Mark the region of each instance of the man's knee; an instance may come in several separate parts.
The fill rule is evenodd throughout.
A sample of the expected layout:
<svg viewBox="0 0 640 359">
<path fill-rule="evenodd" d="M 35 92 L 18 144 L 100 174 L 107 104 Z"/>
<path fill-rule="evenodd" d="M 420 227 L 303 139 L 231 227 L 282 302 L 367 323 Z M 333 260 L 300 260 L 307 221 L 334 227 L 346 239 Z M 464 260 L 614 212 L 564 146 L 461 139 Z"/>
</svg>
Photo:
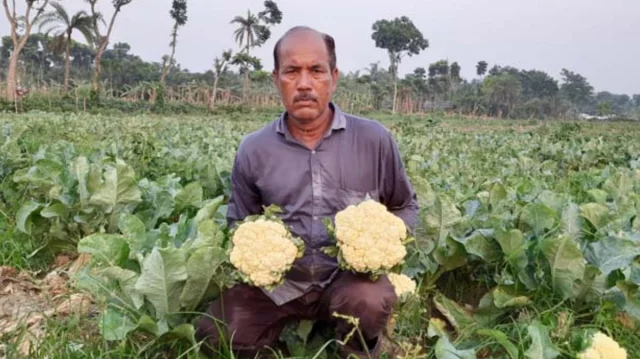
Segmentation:
<svg viewBox="0 0 640 359">
<path fill-rule="evenodd" d="M 273 330 L 280 314 L 274 309 L 275 305 L 255 288 L 250 288 L 246 286 L 237 286 L 224 292 L 222 297 L 211 303 L 204 314 L 197 320 L 195 336 L 197 340 L 201 342 L 206 352 L 216 351 L 223 346 L 228 346 L 231 342 L 234 349 L 249 350 L 269 344 L 273 339 L 275 331 Z"/>
<path fill-rule="evenodd" d="M 338 290 L 333 293 L 333 297 L 330 300 L 331 304 L 329 310 L 331 311 L 330 316 L 334 312 L 355 317 L 359 319 L 361 328 L 366 334 L 375 335 L 383 329 L 398 299 L 392 285 L 386 276 L 382 276 L 375 281 L 370 280 L 366 277 L 360 277 L 357 279 L 350 279 Z"/>
</svg>

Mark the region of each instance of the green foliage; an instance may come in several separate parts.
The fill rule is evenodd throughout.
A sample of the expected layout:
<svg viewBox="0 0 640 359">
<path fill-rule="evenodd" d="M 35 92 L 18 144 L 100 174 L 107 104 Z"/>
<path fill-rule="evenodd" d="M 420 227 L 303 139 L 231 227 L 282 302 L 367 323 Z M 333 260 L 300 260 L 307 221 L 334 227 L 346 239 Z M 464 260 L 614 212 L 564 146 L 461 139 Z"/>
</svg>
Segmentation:
<svg viewBox="0 0 640 359">
<path fill-rule="evenodd" d="M 613 337 L 629 349 L 640 343 L 633 331 L 616 322 L 617 315 L 640 320 L 640 264 L 640 146 L 636 140 L 638 128 L 624 124 L 546 124 L 540 128 L 514 131 L 519 122 L 470 121 L 417 116 L 404 118 L 378 116 L 395 135 L 421 207 L 418 226 L 401 271 L 417 281 L 418 295 L 394 308 L 396 323 L 394 337 L 398 344 L 419 343 L 428 357 L 574 358 L 586 333 L 595 328 L 613 332 Z M 194 348 L 192 320 L 223 288 L 238 281 L 227 260 L 229 235 L 224 214 L 229 193 L 229 173 L 240 138 L 274 118 L 274 113 L 235 113 L 229 108 L 212 117 L 182 116 L 178 127 L 173 117 L 28 114 L 0 116 L 0 211 L 1 264 L 38 267 L 47 253 L 74 250 L 91 255 L 92 263 L 75 277 L 76 286 L 93 294 L 99 303 L 99 316 L 95 322 L 103 339 L 115 346 L 179 343 Z M 297 333 L 308 346 L 297 346 L 294 338 L 283 333 L 288 346 L 303 354 L 322 347 L 322 340 L 309 337 L 308 322 Z"/>
<path fill-rule="evenodd" d="M 575 104 L 582 105 L 587 102 L 593 91 L 593 87 L 589 83 L 586 78 L 579 74 L 573 72 L 566 69 L 562 69 L 561 75 L 563 79 L 563 82 L 561 86 L 561 91 L 563 95 Z"/>
<path fill-rule="evenodd" d="M 403 16 L 392 20 L 379 20 L 374 23 L 372 27 L 373 32 L 372 35 L 376 47 L 386 49 L 390 53 L 395 55 L 397 60 L 405 54 L 409 56 L 416 55 L 428 47 L 428 40 L 424 39 L 422 34 L 408 17 Z"/>
</svg>

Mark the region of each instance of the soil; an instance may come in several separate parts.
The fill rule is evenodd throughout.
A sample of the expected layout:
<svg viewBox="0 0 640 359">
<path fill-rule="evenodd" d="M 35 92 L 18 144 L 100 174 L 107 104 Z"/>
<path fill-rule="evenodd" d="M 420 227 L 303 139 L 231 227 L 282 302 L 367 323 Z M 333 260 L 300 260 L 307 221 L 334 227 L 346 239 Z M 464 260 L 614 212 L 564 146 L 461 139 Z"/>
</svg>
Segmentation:
<svg viewBox="0 0 640 359">
<path fill-rule="evenodd" d="M 69 269 L 65 270 L 64 267 L 74 268 L 73 263 L 61 258 L 57 263 L 62 266 L 54 268 L 45 276 L 40 278 L 34 273 L 19 271 L 14 268 L 6 266 L 0 266 L 0 342 L 16 344 L 21 355 L 28 356 L 31 348 L 35 341 L 41 338 L 46 334 L 45 329 L 46 319 L 66 317 L 74 314 L 79 315 L 87 315 L 95 309 L 90 297 L 84 294 L 75 292 L 69 287 Z M 6 347 L 0 345 L 0 359 L 5 357 Z"/>
</svg>

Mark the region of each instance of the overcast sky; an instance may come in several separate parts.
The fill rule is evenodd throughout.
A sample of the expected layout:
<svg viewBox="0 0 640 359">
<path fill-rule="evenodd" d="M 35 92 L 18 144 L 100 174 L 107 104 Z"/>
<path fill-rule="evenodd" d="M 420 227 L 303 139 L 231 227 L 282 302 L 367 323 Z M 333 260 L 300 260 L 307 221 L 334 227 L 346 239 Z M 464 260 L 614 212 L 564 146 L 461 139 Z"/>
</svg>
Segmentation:
<svg viewBox="0 0 640 359">
<path fill-rule="evenodd" d="M 261 48 L 252 51 L 263 60 L 264 69 L 270 70 L 273 64 L 271 52 L 276 39 L 291 26 L 308 25 L 333 35 L 336 39 L 338 67 L 345 72 L 363 69 L 378 60 L 383 67 L 389 66 L 385 50 L 376 48 L 371 37 L 371 26 L 377 19 L 408 15 L 429 41 L 430 46 L 420 55 L 405 59 L 400 66 L 400 73 L 410 72 L 417 66 L 425 67 L 441 58 L 459 62 L 462 68 L 462 76 L 469 79 L 475 76 L 475 64 L 481 60 L 487 61 L 490 67 L 496 64 L 543 70 L 558 80 L 563 67 L 584 75 L 596 89 L 629 94 L 640 93 L 640 0 L 385 0 L 322 0 L 313 2 L 298 0 L 276 0 L 283 13 L 283 22 L 272 30 L 272 38 Z M 176 57 L 180 64 L 191 71 L 203 71 L 211 68 L 214 57 L 224 49 L 238 49 L 232 38 L 235 26 L 229 23 L 235 15 L 245 16 L 249 8 L 255 13 L 263 8 L 263 0 L 188 0 L 188 23 L 180 29 Z M 170 53 L 168 46 L 172 22 L 169 16 L 171 0 L 134 0 L 118 17 L 111 42 L 129 42 L 133 52 L 148 60 L 160 61 L 162 55 Z M 70 9 L 88 8 L 84 0 L 61 0 Z M 111 0 L 100 0 L 100 8 L 109 18 L 112 12 Z M 8 26 L 3 15 L 0 19 L 0 33 L 8 34 Z"/>
</svg>

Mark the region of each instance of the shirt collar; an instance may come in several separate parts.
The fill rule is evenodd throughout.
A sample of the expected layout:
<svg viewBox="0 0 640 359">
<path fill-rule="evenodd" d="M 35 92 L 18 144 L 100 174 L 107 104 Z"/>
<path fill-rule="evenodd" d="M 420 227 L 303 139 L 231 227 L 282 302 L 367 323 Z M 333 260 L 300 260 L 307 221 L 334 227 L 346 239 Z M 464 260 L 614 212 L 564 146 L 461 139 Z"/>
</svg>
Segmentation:
<svg viewBox="0 0 640 359">
<path fill-rule="evenodd" d="M 345 115 L 338 106 L 334 103 L 330 101 L 329 105 L 334 112 L 332 121 L 332 125 L 328 134 L 334 130 L 345 129 L 347 121 Z M 276 124 L 276 132 L 287 135 L 290 134 L 286 125 L 287 112 L 285 110 L 279 118 Z"/>
</svg>

